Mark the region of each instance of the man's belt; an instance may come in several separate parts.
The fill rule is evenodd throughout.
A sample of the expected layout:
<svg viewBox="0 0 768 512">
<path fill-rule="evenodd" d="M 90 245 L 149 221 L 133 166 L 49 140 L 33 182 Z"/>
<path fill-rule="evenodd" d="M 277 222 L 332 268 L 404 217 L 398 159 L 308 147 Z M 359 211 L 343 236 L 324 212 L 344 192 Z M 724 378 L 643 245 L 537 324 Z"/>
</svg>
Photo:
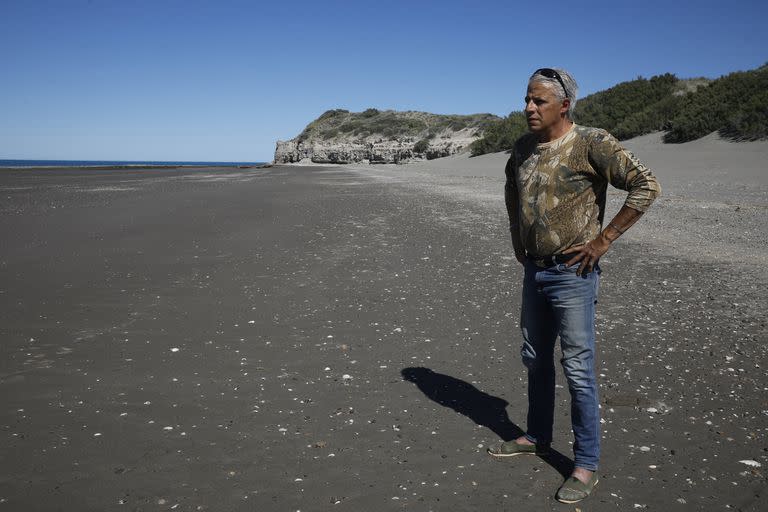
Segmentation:
<svg viewBox="0 0 768 512">
<path fill-rule="evenodd" d="M 537 266 L 541 268 L 546 268 L 560 264 L 565 263 L 571 259 L 576 255 L 574 254 L 558 254 L 550 256 L 541 258 L 536 258 L 529 256 L 526 258 Z"/>
</svg>

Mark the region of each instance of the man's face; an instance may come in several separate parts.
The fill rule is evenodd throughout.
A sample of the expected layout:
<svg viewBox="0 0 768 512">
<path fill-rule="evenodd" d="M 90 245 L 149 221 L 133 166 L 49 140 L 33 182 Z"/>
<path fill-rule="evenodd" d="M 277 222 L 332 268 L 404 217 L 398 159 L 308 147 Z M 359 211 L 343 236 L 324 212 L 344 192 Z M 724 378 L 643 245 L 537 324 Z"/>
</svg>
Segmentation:
<svg viewBox="0 0 768 512">
<path fill-rule="evenodd" d="M 546 135 L 552 132 L 554 128 L 561 122 L 562 116 L 567 111 L 569 102 L 568 100 L 560 101 L 552 90 L 541 82 L 530 82 L 527 90 L 525 112 L 528 126 L 530 131 L 538 135 Z"/>
</svg>

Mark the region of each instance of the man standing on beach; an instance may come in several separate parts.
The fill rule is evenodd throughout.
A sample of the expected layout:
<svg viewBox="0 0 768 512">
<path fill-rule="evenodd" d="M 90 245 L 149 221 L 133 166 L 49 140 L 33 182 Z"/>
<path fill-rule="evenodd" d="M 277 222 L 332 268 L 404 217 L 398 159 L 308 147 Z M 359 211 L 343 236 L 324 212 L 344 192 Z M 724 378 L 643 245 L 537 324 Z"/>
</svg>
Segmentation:
<svg viewBox="0 0 768 512">
<path fill-rule="evenodd" d="M 523 298 L 521 315 L 522 359 L 528 370 L 528 402 L 527 429 L 525 435 L 488 451 L 493 457 L 508 457 L 524 454 L 546 454 L 552 441 L 555 385 L 554 348 L 558 335 L 563 355 L 561 360 L 571 396 L 571 418 L 574 437 L 574 471 L 557 491 L 556 498 L 563 503 L 575 503 L 589 496 L 597 483 L 600 446 L 600 418 L 595 366 L 595 315 L 600 269 L 598 262 L 613 242 L 638 220 L 660 193 L 660 186 L 650 171 L 604 130 L 576 125 L 571 118 L 577 97 L 577 85 L 569 73 L 561 69 L 542 68 L 535 71 L 528 82 L 525 112 L 530 133 L 517 140 L 506 168 L 505 198 L 516 259 L 524 266 Z M 628 191 L 626 201 L 616 216 L 603 228 L 608 183 L 614 187 Z"/>
</svg>

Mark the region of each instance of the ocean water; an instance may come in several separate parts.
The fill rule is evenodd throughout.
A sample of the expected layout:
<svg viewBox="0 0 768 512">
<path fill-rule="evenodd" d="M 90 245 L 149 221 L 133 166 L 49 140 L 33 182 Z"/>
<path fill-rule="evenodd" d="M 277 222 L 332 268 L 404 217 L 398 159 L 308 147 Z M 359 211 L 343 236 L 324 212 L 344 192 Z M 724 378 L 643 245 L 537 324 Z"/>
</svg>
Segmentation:
<svg viewBox="0 0 768 512">
<path fill-rule="evenodd" d="M 263 164 L 266 162 L 200 162 L 178 161 L 102 161 L 80 160 L 24 160 L 0 159 L 0 168 L 20 168 L 43 167 L 59 168 L 66 167 L 128 167 L 135 166 L 139 167 L 154 166 L 200 166 L 223 167 L 253 166 Z"/>
</svg>

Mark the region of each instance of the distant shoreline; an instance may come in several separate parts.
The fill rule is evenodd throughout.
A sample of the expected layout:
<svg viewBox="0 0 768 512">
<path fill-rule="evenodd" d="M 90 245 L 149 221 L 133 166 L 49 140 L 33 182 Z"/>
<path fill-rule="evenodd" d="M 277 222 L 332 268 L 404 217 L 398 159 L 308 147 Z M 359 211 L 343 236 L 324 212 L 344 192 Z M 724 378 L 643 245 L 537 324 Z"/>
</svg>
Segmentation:
<svg viewBox="0 0 768 512">
<path fill-rule="evenodd" d="M 62 165 L 40 166 L 10 166 L 0 165 L 0 171 L 39 170 L 53 170 L 57 169 L 66 170 L 92 170 L 96 171 L 107 170 L 141 170 L 156 169 L 160 170 L 179 169 L 209 169 L 213 168 L 224 169 L 246 169 L 267 168 L 273 165 L 269 163 L 259 163 L 255 164 L 231 165 L 218 164 L 202 165 L 204 164 L 182 165 L 153 165 L 147 164 L 125 165 L 74 165 L 70 166 Z"/>
<path fill-rule="evenodd" d="M 57 160 L 35 159 L 0 159 L 0 169 L 62 169 L 101 170 L 142 169 L 207 168 L 248 168 L 261 167 L 269 164 L 268 162 L 226 161 L 164 161 L 142 160 L 135 161 L 125 160 Z"/>
</svg>

